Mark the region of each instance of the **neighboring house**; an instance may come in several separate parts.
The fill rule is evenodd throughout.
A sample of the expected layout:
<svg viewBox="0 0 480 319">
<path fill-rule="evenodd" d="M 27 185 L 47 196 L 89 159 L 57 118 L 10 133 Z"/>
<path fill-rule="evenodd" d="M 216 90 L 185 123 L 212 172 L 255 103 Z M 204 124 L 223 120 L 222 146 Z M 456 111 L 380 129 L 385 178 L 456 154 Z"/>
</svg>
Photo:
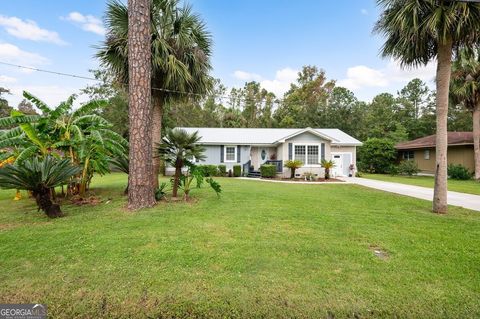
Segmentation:
<svg viewBox="0 0 480 319">
<path fill-rule="evenodd" d="M 431 135 L 429 136 L 410 141 L 400 143 L 395 146 L 398 151 L 399 160 L 412 160 L 416 162 L 421 173 L 434 174 L 436 161 L 435 155 L 436 135 Z M 447 158 L 448 164 L 460 164 L 466 167 L 473 172 L 474 170 L 474 159 L 473 136 L 472 132 L 448 132 L 448 145 Z"/>
<path fill-rule="evenodd" d="M 291 175 L 289 169 L 284 168 L 284 161 L 296 159 L 304 163 L 303 167 L 297 170 L 296 174 L 299 178 L 303 173 L 310 172 L 320 177 L 324 177 L 324 170 L 320 165 L 321 159 L 334 160 L 337 166 L 333 169 L 333 176 L 345 176 L 349 174 L 349 168 L 352 163 L 356 168 L 356 146 L 362 146 L 361 142 L 340 130 L 336 129 L 314 129 L 310 128 L 298 129 L 240 128 L 181 128 L 191 133 L 197 131 L 201 139 L 201 143 L 206 149 L 205 153 L 206 159 L 196 163 L 200 164 L 227 165 L 227 171 L 235 165 L 241 165 L 243 174 L 257 172 L 262 164 L 270 163 L 277 166 L 277 174 L 287 177 Z M 172 169 L 167 167 L 167 174 L 172 174 Z"/>
</svg>

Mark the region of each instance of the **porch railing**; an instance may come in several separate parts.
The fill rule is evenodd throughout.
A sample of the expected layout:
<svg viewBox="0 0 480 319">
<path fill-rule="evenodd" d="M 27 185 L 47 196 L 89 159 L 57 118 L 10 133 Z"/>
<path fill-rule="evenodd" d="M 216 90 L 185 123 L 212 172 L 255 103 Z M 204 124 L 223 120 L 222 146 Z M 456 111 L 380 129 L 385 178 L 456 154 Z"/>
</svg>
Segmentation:
<svg viewBox="0 0 480 319">
<path fill-rule="evenodd" d="M 281 160 L 268 160 L 264 163 L 270 165 L 275 165 L 277 173 L 282 173 L 283 171 L 283 161 Z"/>
<path fill-rule="evenodd" d="M 251 172 L 251 160 L 249 160 L 249 161 L 243 164 L 242 171 L 244 175 L 246 175 Z"/>
</svg>

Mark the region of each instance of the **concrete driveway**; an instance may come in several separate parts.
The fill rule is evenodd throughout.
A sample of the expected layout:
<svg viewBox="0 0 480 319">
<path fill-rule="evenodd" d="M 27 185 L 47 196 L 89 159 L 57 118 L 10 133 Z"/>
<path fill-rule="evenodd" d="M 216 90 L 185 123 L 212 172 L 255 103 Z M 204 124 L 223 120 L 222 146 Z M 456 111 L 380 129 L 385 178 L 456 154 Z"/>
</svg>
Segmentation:
<svg viewBox="0 0 480 319">
<path fill-rule="evenodd" d="M 347 178 L 346 181 L 356 184 L 380 190 L 389 192 L 413 197 L 430 201 L 433 199 L 433 188 L 429 188 L 417 186 L 374 180 L 363 178 Z M 473 210 L 480 211 L 480 195 L 475 195 L 450 191 L 448 191 L 448 205 L 458 206 Z"/>
</svg>

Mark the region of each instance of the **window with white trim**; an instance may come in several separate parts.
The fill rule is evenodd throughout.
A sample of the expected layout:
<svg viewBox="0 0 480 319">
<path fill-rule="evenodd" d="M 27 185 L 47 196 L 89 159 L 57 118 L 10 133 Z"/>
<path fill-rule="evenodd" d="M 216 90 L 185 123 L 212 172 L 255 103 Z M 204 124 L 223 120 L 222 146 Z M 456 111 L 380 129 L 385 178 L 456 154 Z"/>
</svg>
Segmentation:
<svg viewBox="0 0 480 319">
<path fill-rule="evenodd" d="M 318 165 L 319 163 L 319 146 L 317 145 L 308 145 L 307 148 L 307 164 L 310 165 Z"/>
<path fill-rule="evenodd" d="M 320 151 L 320 145 L 317 144 L 313 145 L 304 144 L 300 144 L 298 145 L 294 145 L 294 159 L 296 160 L 300 160 L 303 164 L 304 165 L 319 165 Z"/>
<path fill-rule="evenodd" d="M 299 160 L 300 161 L 304 164 L 306 163 L 305 159 L 306 155 L 306 146 L 304 145 L 295 145 L 294 150 L 294 156 L 295 160 Z"/>
<path fill-rule="evenodd" d="M 227 162 L 236 162 L 237 160 L 236 156 L 237 156 L 236 148 L 238 148 L 235 146 L 225 146 L 224 151 L 224 161 Z"/>
</svg>

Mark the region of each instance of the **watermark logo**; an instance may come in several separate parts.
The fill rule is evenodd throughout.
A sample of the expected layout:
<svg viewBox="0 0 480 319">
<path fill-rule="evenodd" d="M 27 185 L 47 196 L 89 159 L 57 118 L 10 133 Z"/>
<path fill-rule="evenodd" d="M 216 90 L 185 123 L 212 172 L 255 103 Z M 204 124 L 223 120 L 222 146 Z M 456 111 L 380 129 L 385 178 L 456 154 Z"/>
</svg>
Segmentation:
<svg viewBox="0 0 480 319">
<path fill-rule="evenodd" d="M 47 319 L 47 306 L 42 304 L 0 304 L 0 319 Z"/>
</svg>

